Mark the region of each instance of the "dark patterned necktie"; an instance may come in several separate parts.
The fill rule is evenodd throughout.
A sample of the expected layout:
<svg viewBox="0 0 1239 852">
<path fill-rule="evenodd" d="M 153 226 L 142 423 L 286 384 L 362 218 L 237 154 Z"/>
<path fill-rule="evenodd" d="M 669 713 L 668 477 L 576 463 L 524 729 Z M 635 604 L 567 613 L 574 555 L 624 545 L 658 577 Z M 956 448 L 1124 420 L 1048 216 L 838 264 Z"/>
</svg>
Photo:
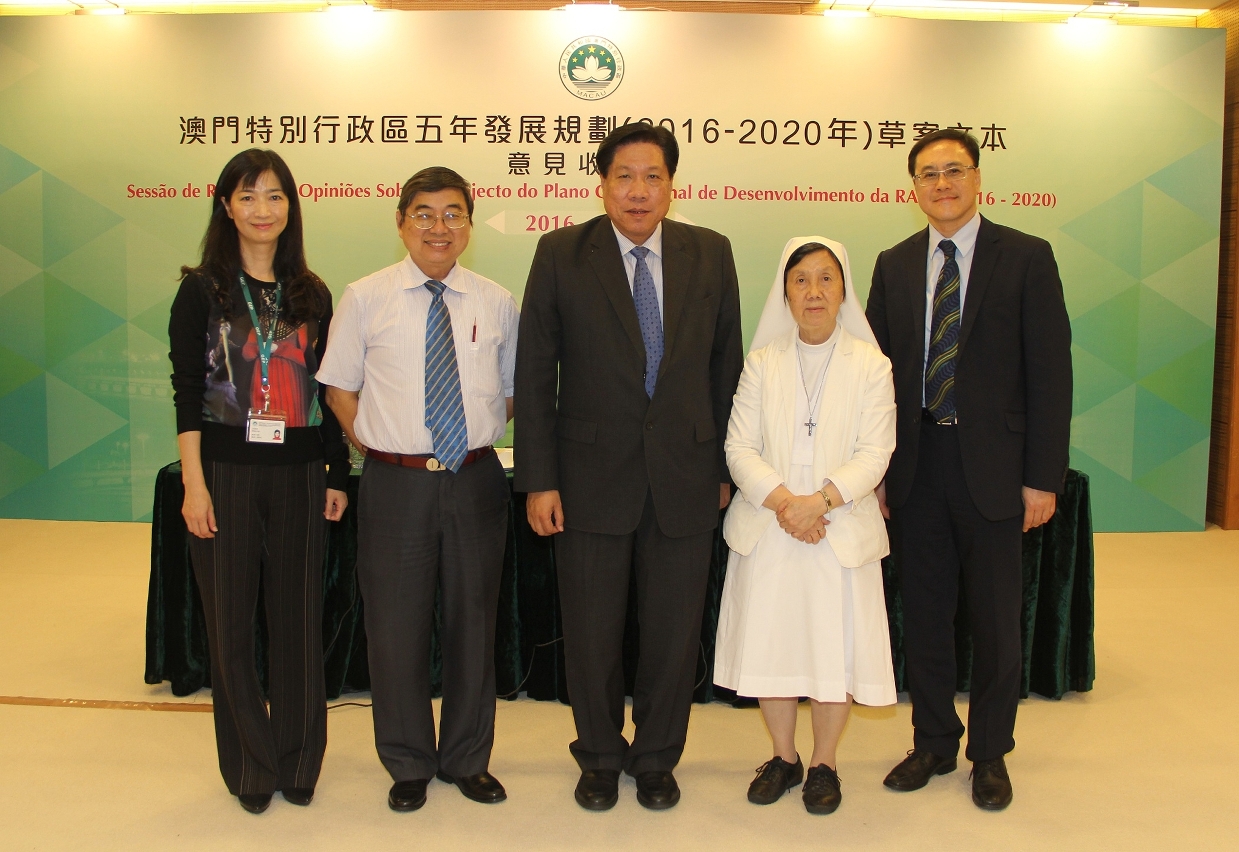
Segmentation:
<svg viewBox="0 0 1239 852">
<path fill-rule="evenodd" d="M 663 328 L 658 303 L 657 293 L 652 274 L 645 261 L 649 249 L 643 246 L 636 246 L 630 252 L 636 259 L 633 289 L 633 294 L 646 354 L 645 388 L 648 396 L 653 396 L 664 348 Z"/>
<path fill-rule="evenodd" d="M 956 257 L 956 245 L 948 239 L 938 243 L 945 257 L 945 262 L 937 281 L 934 295 L 931 332 L 925 370 L 924 390 L 925 406 L 939 423 L 951 421 L 956 415 L 954 383 L 961 315 L 960 273 Z"/>
<path fill-rule="evenodd" d="M 435 458 L 453 472 L 458 472 L 468 451 L 467 428 L 450 316 L 442 296 L 445 285 L 437 280 L 427 280 L 426 287 L 433 295 L 427 318 L 425 347 L 425 425 L 432 434 Z"/>
</svg>

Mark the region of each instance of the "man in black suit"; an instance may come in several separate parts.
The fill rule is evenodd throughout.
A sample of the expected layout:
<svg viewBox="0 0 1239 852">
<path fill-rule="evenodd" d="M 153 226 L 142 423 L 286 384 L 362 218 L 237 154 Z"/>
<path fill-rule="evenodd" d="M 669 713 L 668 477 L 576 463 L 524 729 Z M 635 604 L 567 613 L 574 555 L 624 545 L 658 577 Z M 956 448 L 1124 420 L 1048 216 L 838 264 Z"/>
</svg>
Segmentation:
<svg viewBox="0 0 1239 852">
<path fill-rule="evenodd" d="M 681 795 L 672 772 L 684 748 L 699 651 L 699 636 L 714 531 L 731 492 L 722 446 L 743 360 L 738 283 L 729 241 L 713 231 L 666 220 L 678 158 L 677 141 L 667 129 L 640 123 L 617 127 L 600 146 L 596 157 L 606 215 L 546 235 L 539 241 L 524 295 L 516 370 L 515 488 L 526 493 L 529 523 L 539 535 L 554 535 L 569 691 L 578 736 L 570 748 L 582 771 L 574 796 L 584 809 L 607 810 L 616 804 L 621 769 L 636 779 L 638 802 L 652 810 L 673 807 Z M 630 576 L 635 574 L 641 650 L 633 699 L 634 740 L 624 739 L 625 700 L 621 653 Z"/>
<path fill-rule="evenodd" d="M 925 786 L 932 776 L 952 772 L 964 727 L 954 709 L 956 670 L 953 623 L 962 580 L 974 645 L 966 757 L 973 761 L 972 795 L 975 805 L 991 811 L 1007 807 L 1013 795 L 1003 755 L 1011 751 L 1021 677 L 1022 532 L 1050 520 L 1067 471 L 1072 392 L 1069 321 L 1053 251 L 1046 241 L 988 221 L 976 211 L 981 185 L 978 142 L 963 130 L 946 129 L 924 136 L 910 151 L 908 168 L 930 227 L 878 255 L 866 312 L 879 344 L 894 366 L 897 409 L 897 444 L 884 483 L 903 600 L 907 680 L 913 706 L 914 750 L 885 777 L 885 786 L 905 792 Z"/>
</svg>

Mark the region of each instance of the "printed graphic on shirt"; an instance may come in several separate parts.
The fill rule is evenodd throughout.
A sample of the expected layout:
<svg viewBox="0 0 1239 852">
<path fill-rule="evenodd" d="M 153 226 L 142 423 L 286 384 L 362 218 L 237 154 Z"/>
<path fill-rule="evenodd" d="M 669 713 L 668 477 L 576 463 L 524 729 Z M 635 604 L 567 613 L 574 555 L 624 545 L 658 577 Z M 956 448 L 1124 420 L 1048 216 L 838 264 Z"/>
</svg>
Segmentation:
<svg viewBox="0 0 1239 852">
<path fill-rule="evenodd" d="M 243 308 L 225 320 L 221 306 L 213 304 L 207 333 L 206 384 L 203 415 L 206 421 L 232 426 L 244 426 L 249 408 L 263 409 L 265 405 L 257 335 L 238 286 L 233 288 L 233 304 Z M 269 362 L 270 408 L 288 413 L 287 427 L 318 426 L 322 420 L 315 375 L 319 366 L 314 349 L 318 333 L 318 321 L 312 320 L 293 327 L 282 314 L 276 321 L 275 345 Z M 260 321 L 265 332 L 275 313 L 275 287 L 263 287 L 255 294 Z"/>
</svg>

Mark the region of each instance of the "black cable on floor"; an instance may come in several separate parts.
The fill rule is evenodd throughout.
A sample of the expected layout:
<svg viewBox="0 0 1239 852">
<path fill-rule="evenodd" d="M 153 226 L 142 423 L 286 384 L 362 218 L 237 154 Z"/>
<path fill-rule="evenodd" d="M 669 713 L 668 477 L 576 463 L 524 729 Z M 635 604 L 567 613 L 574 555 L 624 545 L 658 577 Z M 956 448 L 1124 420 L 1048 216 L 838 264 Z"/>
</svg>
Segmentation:
<svg viewBox="0 0 1239 852">
<path fill-rule="evenodd" d="M 534 644 L 533 650 L 528 668 L 521 682 L 512 692 L 497 696 L 497 698 L 506 699 L 517 697 L 531 675 L 534 662 L 536 657 L 537 649 L 551 646 L 563 641 L 563 635 L 546 643 Z"/>
<path fill-rule="evenodd" d="M 328 706 L 328 711 L 341 707 L 352 706 L 367 708 L 374 706 L 369 702 L 364 702 L 344 701 L 346 702 L 341 702 Z"/>
</svg>

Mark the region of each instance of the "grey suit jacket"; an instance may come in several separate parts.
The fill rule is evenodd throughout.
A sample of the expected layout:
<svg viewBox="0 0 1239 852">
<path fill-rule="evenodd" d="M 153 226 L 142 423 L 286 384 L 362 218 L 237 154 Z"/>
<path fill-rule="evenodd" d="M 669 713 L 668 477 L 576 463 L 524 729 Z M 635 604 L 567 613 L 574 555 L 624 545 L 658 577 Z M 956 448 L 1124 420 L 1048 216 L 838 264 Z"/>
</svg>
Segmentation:
<svg viewBox="0 0 1239 852">
<path fill-rule="evenodd" d="M 663 220 L 664 353 L 653 399 L 644 390 L 645 352 L 635 306 L 613 228 L 605 215 L 542 236 L 533 260 L 523 300 L 515 380 L 515 488 L 522 492 L 560 490 L 567 528 L 617 535 L 633 532 L 640 520 L 647 493 L 651 493 L 661 531 L 676 538 L 708 531 L 718 526 L 719 483 L 729 481 L 722 448 L 731 405 L 744 360 L 737 278 L 729 240 L 714 231 Z"/>
</svg>

